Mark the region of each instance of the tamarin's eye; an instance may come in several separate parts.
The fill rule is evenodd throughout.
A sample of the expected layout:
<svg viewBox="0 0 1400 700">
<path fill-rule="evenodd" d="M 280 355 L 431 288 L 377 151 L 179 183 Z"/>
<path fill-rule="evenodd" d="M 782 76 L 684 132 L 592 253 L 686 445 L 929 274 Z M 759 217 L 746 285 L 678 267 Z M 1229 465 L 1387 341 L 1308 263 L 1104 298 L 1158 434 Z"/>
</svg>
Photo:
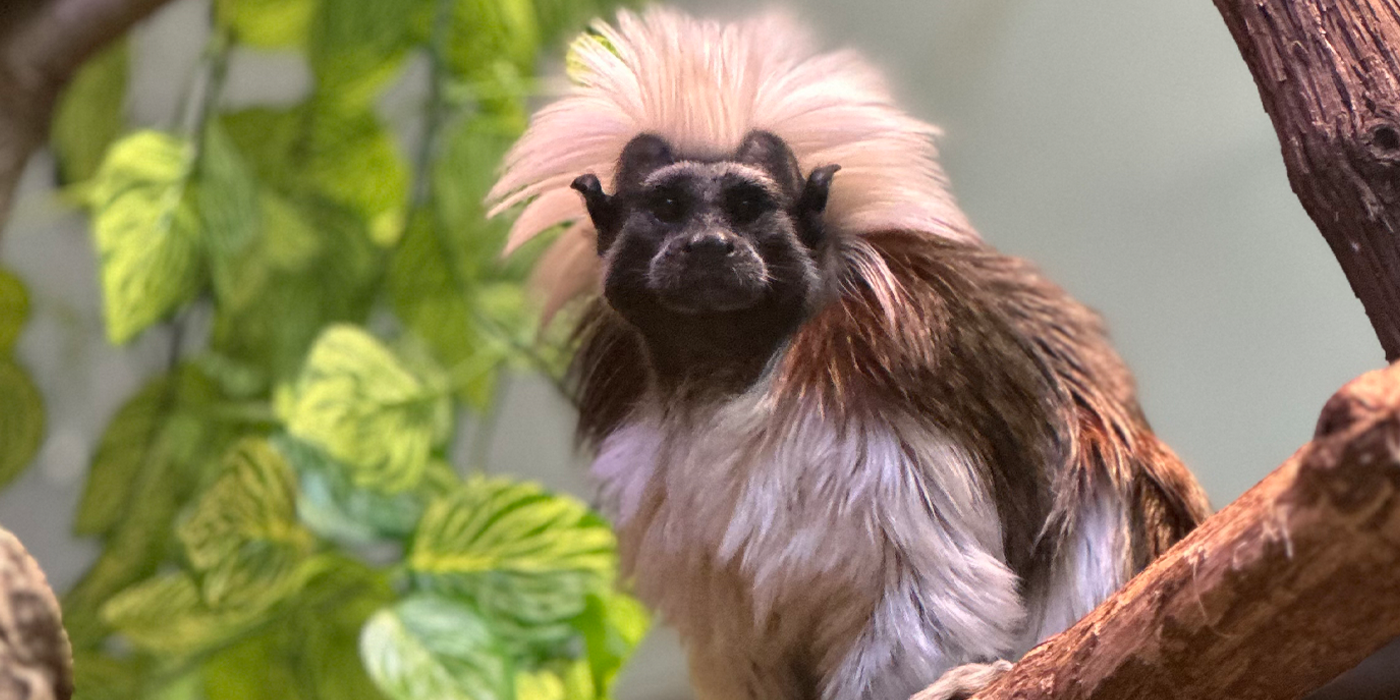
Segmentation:
<svg viewBox="0 0 1400 700">
<path fill-rule="evenodd" d="M 725 193 L 724 208 L 728 217 L 733 224 L 740 225 L 751 223 L 773 207 L 772 201 L 766 192 L 758 187 L 748 186 L 738 186 L 730 189 Z"/>
<path fill-rule="evenodd" d="M 684 198 L 680 193 L 669 190 L 662 190 L 649 197 L 646 202 L 646 207 L 652 215 L 662 222 L 670 224 L 678 223 L 684 219 L 687 213 L 687 204 Z"/>
</svg>

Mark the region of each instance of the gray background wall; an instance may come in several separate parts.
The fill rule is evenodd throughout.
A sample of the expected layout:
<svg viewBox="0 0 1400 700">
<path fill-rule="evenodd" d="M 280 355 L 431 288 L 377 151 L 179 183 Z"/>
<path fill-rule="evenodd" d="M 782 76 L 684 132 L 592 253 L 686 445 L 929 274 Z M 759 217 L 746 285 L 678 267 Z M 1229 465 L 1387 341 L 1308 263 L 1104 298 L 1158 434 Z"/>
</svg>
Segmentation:
<svg viewBox="0 0 1400 700">
<path fill-rule="evenodd" d="M 1218 506 L 1232 500 L 1307 440 L 1323 400 L 1350 377 L 1383 364 L 1382 353 L 1332 256 L 1288 188 L 1275 137 L 1228 33 L 1209 0 L 894 0 L 860 3 L 806 0 L 790 4 L 834 46 L 857 46 L 886 68 L 911 112 L 944 126 L 943 157 L 961 202 L 986 239 L 1007 252 L 1032 258 L 1065 287 L 1104 313 L 1120 349 L 1137 372 L 1144 405 L 1156 428 L 1195 470 Z M 51 164 L 40 157 L 29 171 L 23 196 L 0 248 L 5 264 L 18 267 L 35 292 L 36 319 L 21 344 L 21 357 L 37 376 L 50 403 L 51 433 L 35 467 L 0 498 L 0 520 L 23 539 L 61 587 L 74 580 L 95 548 L 67 537 L 70 515 L 95 436 L 116 404 L 161 363 L 162 339 L 152 337 L 119 351 L 103 345 L 90 241 L 79 217 L 63 208 L 46 188 Z M 570 414 L 539 381 L 514 380 L 491 460 L 496 467 L 586 495 L 590 489 L 570 451 Z M 176 90 L 200 50 L 204 0 L 180 0 L 139 30 L 132 114 L 139 123 L 158 123 L 172 113 Z M 656 632 L 624 681 L 623 698 L 686 698 L 683 667 L 673 638 Z M 231 100 L 255 100 L 298 93 L 307 79 L 295 64 L 275 58 L 243 56 L 234 64 Z M 750 4 L 729 0 L 687 0 L 681 4 L 703 14 L 738 13 Z M 1394 672 L 1399 663 L 1375 662 L 1373 673 Z M 412 111 L 390 103 L 385 110 L 392 119 Z"/>
</svg>

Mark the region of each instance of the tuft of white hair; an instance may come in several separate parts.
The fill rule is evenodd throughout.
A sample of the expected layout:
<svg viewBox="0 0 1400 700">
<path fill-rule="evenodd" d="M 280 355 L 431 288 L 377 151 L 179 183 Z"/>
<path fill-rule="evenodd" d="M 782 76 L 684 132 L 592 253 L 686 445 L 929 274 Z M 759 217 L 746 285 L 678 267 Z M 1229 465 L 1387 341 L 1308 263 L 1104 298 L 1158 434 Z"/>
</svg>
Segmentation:
<svg viewBox="0 0 1400 700">
<path fill-rule="evenodd" d="M 653 7 L 640 15 L 621 11 L 614 26 L 598 20 L 571 48 L 568 63 L 574 86 L 568 95 L 536 112 L 523 136 L 505 157 L 502 175 L 487 197 L 491 217 L 526 202 L 508 237 L 506 253 L 543 231 L 562 223 L 573 223 L 542 259 L 535 277 L 546 285 L 550 311 L 574 296 L 596 290 L 600 276 L 593 231 L 579 195 L 568 187 L 579 174 L 593 173 L 610 189 L 620 150 L 634 137 L 646 132 L 664 137 L 682 156 L 701 157 L 731 153 L 751 129 L 770 130 L 792 148 L 804 173 L 827 163 L 842 166 L 833 181 L 824 222 L 835 232 L 855 234 L 900 228 L 963 241 L 978 237 L 949 194 L 933 140 L 939 130 L 897 108 L 880 73 L 853 51 L 819 53 L 809 34 L 780 12 L 733 24 L 697 19 L 675 10 Z"/>
</svg>

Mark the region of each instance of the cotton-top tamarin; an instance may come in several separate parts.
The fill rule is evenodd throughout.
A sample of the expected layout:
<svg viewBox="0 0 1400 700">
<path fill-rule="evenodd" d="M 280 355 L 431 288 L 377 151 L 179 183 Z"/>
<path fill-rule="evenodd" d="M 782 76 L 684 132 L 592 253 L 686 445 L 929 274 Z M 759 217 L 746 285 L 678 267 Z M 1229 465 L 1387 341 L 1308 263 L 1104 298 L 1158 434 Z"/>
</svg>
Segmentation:
<svg viewBox="0 0 1400 700">
<path fill-rule="evenodd" d="M 655 8 L 596 25 L 570 49 L 571 93 L 540 110 L 508 157 L 490 198 L 497 214 L 524 203 L 510 236 L 511 246 L 560 223 L 570 224 L 540 264 L 553 307 L 582 296 L 574 367 L 581 438 L 597 454 L 592 468 L 617 528 L 625 571 L 640 597 L 681 633 L 697 693 L 706 700 L 903 700 L 957 666 L 982 663 L 949 676 L 986 679 L 1040 640 L 1069 626 L 1200 521 L 1208 511 L 1204 494 L 1174 454 L 1153 435 L 1138 405 L 1131 376 L 1106 339 L 1099 318 L 1021 260 L 1002 255 L 982 242 L 956 206 L 935 157 L 934 128 L 898 110 L 877 73 L 854 53 L 816 53 L 804 33 L 781 15 L 726 25 Z"/>
</svg>

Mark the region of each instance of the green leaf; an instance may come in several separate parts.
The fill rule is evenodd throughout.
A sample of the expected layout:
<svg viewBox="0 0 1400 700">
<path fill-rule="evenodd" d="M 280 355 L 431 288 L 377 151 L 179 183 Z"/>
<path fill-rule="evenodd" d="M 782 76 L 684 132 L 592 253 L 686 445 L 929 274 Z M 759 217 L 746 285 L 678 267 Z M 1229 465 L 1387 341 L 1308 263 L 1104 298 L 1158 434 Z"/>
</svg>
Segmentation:
<svg viewBox="0 0 1400 700">
<path fill-rule="evenodd" d="M 287 109 L 256 107 L 220 115 L 216 118 L 224 132 L 253 169 L 257 180 L 270 185 L 284 194 L 294 191 L 303 183 L 299 166 L 306 160 L 308 147 L 308 134 L 312 126 L 309 111 L 299 106 Z"/>
<path fill-rule="evenodd" d="M 0 358 L 0 487 L 4 486 L 18 476 L 36 455 L 43 440 L 45 419 L 42 398 L 25 371 L 11 360 Z"/>
<path fill-rule="evenodd" d="M 632 597 L 616 591 L 589 595 L 585 611 L 573 621 L 574 627 L 580 631 L 585 642 L 587 662 L 595 694 L 599 697 L 609 697 L 611 687 L 623 665 L 644 637 L 650 626 L 650 618 L 644 607 Z"/>
<path fill-rule="evenodd" d="M 601 2 L 597 0 L 533 0 L 543 43 L 547 47 L 553 47 L 566 38 L 583 31 L 589 21 L 604 14 L 615 5 L 631 6 L 638 4 L 633 0 L 625 0 L 621 2 Z"/>
<path fill-rule="evenodd" d="M 471 407 L 481 411 L 489 404 L 495 377 L 492 371 L 497 366 L 499 358 L 482 356 L 479 352 L 485 342 L 474 323 L 464 290 L 450 268 L 452 256 L 443 249 L 432 224 L 426 216 L 416 216 L 410 224 L 392 262 L 388 279 L 389 290 L 397 313 L 409 331 L 428 344 L 439 361 L 454 368 L 471 361 L 474 369 L 468 381 L 456 382 Z"/>
<path fill-rule="evenodd" d="M 171 374 L 158 377 L 145 385 L 114 413 L 98 442 L 75 518 L 74 533 L 81 535 L 105 534 L 122 521 L 129 523 L 143 515 L 132 500 L 140 501 L 148 478 L 160 484 L 162 501 L 171 495 L 180 496 L 201 479 L 205 460 L 219 457 L 227 438 L 216 427 L 206 423 L 199 414 L 220 398 L 215 384 L 201 373 L 189 367 L 183 367 Z"/>
<path fill-rule="evenodd" d="M 448 67 L 459 75 L 475 79 L 492 71 L 498 63 L 504 63 L 524 72 L 532 69 L 540 44 L 539 28 L 531 0 L 459 0 L 453 3 L 449 39 L 445 59 Z"/>
<path fill-rule="evenodd" d="M 553 661 L 544 667 L 533 671 L 518 673 L 516 677 L 516 700 L 594 700 L 611 697 L 596 691 L 588 663 L 582 659 L 569 659 Z"/>
<path fill-rule="evenodd" d="M 511 664 L 485 621 L 471 608 L 462 603 L 435 596 L 418 594 L 374 615 L 366 625 L 361 636 L 360 651 L 367 671 L 387 697 L 393 700 L 488 700 L 513 697 Z"/>
<path fill-rule="evenodd" d="M 167 394 L 168 381 L 158 380 L 148 384 L 124 404 L 109 421 L 96 449 L 75 518 L 74 533 L 80 535 L 93 535 L 108 532 L 119 520 L 127 504 L 138 474 L 148 456 L 147 451 L 173 402 Z"/>
<path fill-rule="evenodd" d="M 371 106 L 380 89 L 397 71 L 403 57 L 411 45 L 410 18 L 417 3 L 385 2 L 378 0 L 321 0 L 319 9 L 312 21 L 308 57 L 317 81 L 317 94 L 331 97 L 350 106 L 365 108 Z"/>
<path fill-rule="evenodd" d="M 518 672 L 516 678 L 516 700 L 593 700 L 612 697 L 611 688 L 623 663 L 631 654 L 644 635 L 649 624 L 647 613 L 637 601 L 623 594 L 610 591 L 602 594 L 590 594 L 586 611 L 571 622 L 572 626 L 581 634 L 586 654 L 576 658 L 574 644 L 551 657 L 535 659 L 529 668 Z"/>
<path fill-rule="evenodd" d="M 263 253 L 270 264 L 278 269 L 296 272 L 307 270 L 309 266 L 324 250 L 325 246 L 316 229 L 302 211 L 285 198 L 268 192 L 262 192 L 260 196 L 260 206 L 263 223 Z"/>
<path fill-rule="evenodd" d="M 520 348 L 539 347 L 537 315 L 526 302 L 523 285 L 529 262 L 528 256 L 517 255 L 505 264 L 498 257 L 507 231 L 500 222 L 487 220 L 481 203 L 491 184 L 491 174 L 479 164 L 498 162 L 518 132 L 513 121 L 496 117 L 480 117 L 464 123 L 450 134 L 434 170 L 431 207 L 413 217 L 390 267 L 388 283 L 395 310 L 410 332 L 427 343 L 439 361 L 452 369 L 454 387 L 470 407 L 481 411 L 490 405 L 501 367 L 512 361 L 523 364 Z"/>
<path fill-rule="evenodd" d="M 242 700 L 282 698 L 289 700 L 311 700 L 315 696 L 303 695 L 298 672 L 290 665 L 283 632 L 280 628 L 245 639 L 218 653 L 202 666 L 204 700 Z"/>
<path fill-rule="evenodd" d="M 202 666 L 204 700 L 269 700 L 273 698 L 295 698 L 299 700 L 382 700 L 382 696 L 364 670 L 358 654 L 358 641 L 362 627 L 371 615 L 395 599 L 383 575 L 345 557 L 336 557 L 298 596 L 279 607 L 277 615 L 261 625 L 257 632 L 218 652 Z"/>
<path fill-rule="evenodd" d="M 67 184 L 86 180 L 96 174 L 108 148 L 120 135 L 125 127 L 124 112 L 129 66 L 129 52 L 126 40 L 119 40 L 86 62 L 66 88 L 58 103 L 51 131 L 51 138 L 57 159 L 60 182 Z"/>
<path fill-rule="evenodd" d="M 214 290 L 220 303 L 233 308 L 244 307 L 254 299 L 268 279 L 269 267 L 257 246 L 261 241 L 261 201 L 256 181 L 234 145 L 215 121 L 205 130 L 195 192 L 202 237 L 208 254 Z"/>
<path fill-rule="evenodd" d="M 609 526 L 575 499 L 550 494 L 533 484 L 477 476 L 429 506 L 421 521 L 406 562 L 419 587 L 463 597 L 474 602 L 516 653 L 524 655 L 548 655 L 573 635 L 568 621 L 585 611 L 588 593 L 610 590 L 615 572 L 615 541 Z"/>
<path fill-rule="evenodd" d="M 208 419 L 207 411 L 221 399 L 215 384 L 189 366 L 181 366 L 173 373 L 155 380 L 118 413 L 97 451 L 79 518 L 89 518 L 88 509 L 100 501 L 101 523 L 107 524 L 103 553 L 63 599 L 65 622 L 75 647 L 98 642 L 107 632 L 98 611 L 115 593 L 154 573 L 163 559 L 178 547 L 173 526 L 182 504 L 189 500 L 218 464 L 218 458 L 235 435 L 228 424 Z"/>
<path fill-rule="evenodd" d="M 22 281 L 12 273 L 0 268 L 0 353 L 8 352 L 14 345 L 28 319 L 30 302 L 27 291 Z"/>
<path fill-rule="evenodd" d="M 201 694 L 201 679 L 198 669 L 188 669 L 173 679 L 165 680 L 143 694 L 148 700 L 204 700 Z"/>
<path fill-rule="evenodd" d="M 408 191 L 408 169 L 396 142 L 370 106 L 348 104 L 319 94 L 291 109 L 254 108 L 222 116 L 221 123 L 241 153 L 245 154 L 260 180 L 273 186 L 279 193 L 299 198 L 312 195 L 337 203 L 361 217 L 373 240 L 381 246 L 391 244 L 401 234 Z"/>
<path fill-rule="evenodd" d="M 412 490 L 422 479 L 431 449 L 445 437 L 450 426 L 450 407 L 441 378 L 419 378 L 408 371 L 389 350 L 366 332 L 353 326 L 339 324 L 325 330 L 312 348 L 300 376 L 278 397 L 277 409 L 290 434 L 326 451 L 328 455 L 355 469 L 350 478 L 355 485 L 388 494 Z"/>
<path fill-rule="evenodd" d="M 566 700 L 568 691 L 562 678 L 556 673 L 552 671 L 537 671 L 531 672 L 523 671 L 518 673 L 515 679 L 515 700 Z"/>
<path fill-rule="evenodd" d="M 79 700 L 127 700 L 137 696 L 143 668 L 132 659 L 120 659 L 94 650 L 74 649 L 73 667 L 74 679 L 74 699 Z"/>
<path fill-rule="evenodd" d="M 177 530 L 191 564 L 200 572 L 204 600 L 213 606 L 236 605 L 264 606 L 288 594 L 299 582 L 299 568 L 311 551 L 315 538 L 297 522 L 295 476 L 280 452 L 262 438 L 248 438 L 235 445 L 225 457 L 224 474 L 202 495 L 191 516 Z"/>
<path fill-rule="evenodd" d="M 242 308 L 217 307 L 211 347 L 232 360 L 266 368 L 271 380 L 286 380 L 298 372 L 311 344 L 326 325 L 341 322 L 363 322 L 376 293 L 381 260 L 367 237 L 362 222 L 341 207 L 318 200 L 304 200 L 283 214 L 297 218 L 296 231 L 272 227 L 270 218 L 265 240 L 311 232 L 314 248 L 307 259 L 291 269 L 274 269 L 256 299 Z"/>
<path fill-rule="evenodd" d="M 277 447 L 295 468 L 299 478 L 297 512 L 302 522 L 319 535 L 347 545 L 362 545 L 387 537 L 404 537 L 412 532 L 429 500 L 438 489 L 427 481 L 416 489 L 393 494 L 384 494 L 356 487 L 352 482 L 353 469 L 333 459 L 317 448 L 289 436 L 273 438 Z"/>
<path fill-rule="evenodd" d="M 445 135 L 442 151 L 432 171 L 433 205 L 437 221 L 452 237 L 452 250 L 448 251 L 470 277 L 523 280 L 528 271 L 530 261 L 501 263 L 500 255 L 509 226 L 503 219 L 487 219 L 483 202 L 495 179 L 495 165 L 499 163 L 525 126 L 525 115 L 521 114 L 488 113 L 463 121 Z"/>
<path fill-rule="evenodd" d="M 186 188 L 194 166 L 194 149 L 187 141 L 161 132 L 143 131 L 124 138 L 112 147 L 98 172 L 91 193 L 95 235 L 101 262 L 101 275 L 108 335 L 113 343 L 123 343 L 196 295 L 202 280 L 198 231 L 199 219 Z"/>
<path fill-rule="evenodd" d="M 319 193 L 359 214 L 368 224 L 371 240 L 382 246 L 392 245 L 402 233 L 405 203 L 408 197 L 408 172 L 404 159 L 392 137 L 372 110 L 345 110 L 315 101 L 309 108 L 315 110 L 315 129 L 310 139 L 308 159 L 304 163 L 305 182 Z"/>
<path fill-rule="evenodd" d="M 194 655 L 225 642 L 250 628 L 263 618 L 264 610 L 253 608 L 212 609 L 204 603 L 195 580 L 183 571 L 158 576 L 123 591 L 112 598 L 102 607 L 102 616 L 105 622 L 137 646 L 147 651 L 179 658 Z"/>
<path fill-rule="evenodd" d="M 301 643 L 300 652 L 287 655 L 298 669 L 313 681 L 317 691 L 313 697 L 340 700 L 379 700 L 384 697 L 369 676 L 359 655 L 359 638 L 368 619 L 395 597 L 381 574 L 367 570 L 361 565 L 358 572 L 351 566 L 338 567 L 328 582 L 334 586 L 332 595 L 320 595 L 326 603 L 304 607 L 300 612 L 301 622 L 288 630 L 294 640 Z M 357 578 L 366 579 L 360 583 L 353 582 Z"/>
<path fill-rule="evenodd" d="M 258 48 L 278 48 L 302 45 L 306 41 L 309 23 L 319 4 L 316 0 L 215 0 L 216 19 L 220 26 L 231 29 L 239 43 Z"/>
</svg>

